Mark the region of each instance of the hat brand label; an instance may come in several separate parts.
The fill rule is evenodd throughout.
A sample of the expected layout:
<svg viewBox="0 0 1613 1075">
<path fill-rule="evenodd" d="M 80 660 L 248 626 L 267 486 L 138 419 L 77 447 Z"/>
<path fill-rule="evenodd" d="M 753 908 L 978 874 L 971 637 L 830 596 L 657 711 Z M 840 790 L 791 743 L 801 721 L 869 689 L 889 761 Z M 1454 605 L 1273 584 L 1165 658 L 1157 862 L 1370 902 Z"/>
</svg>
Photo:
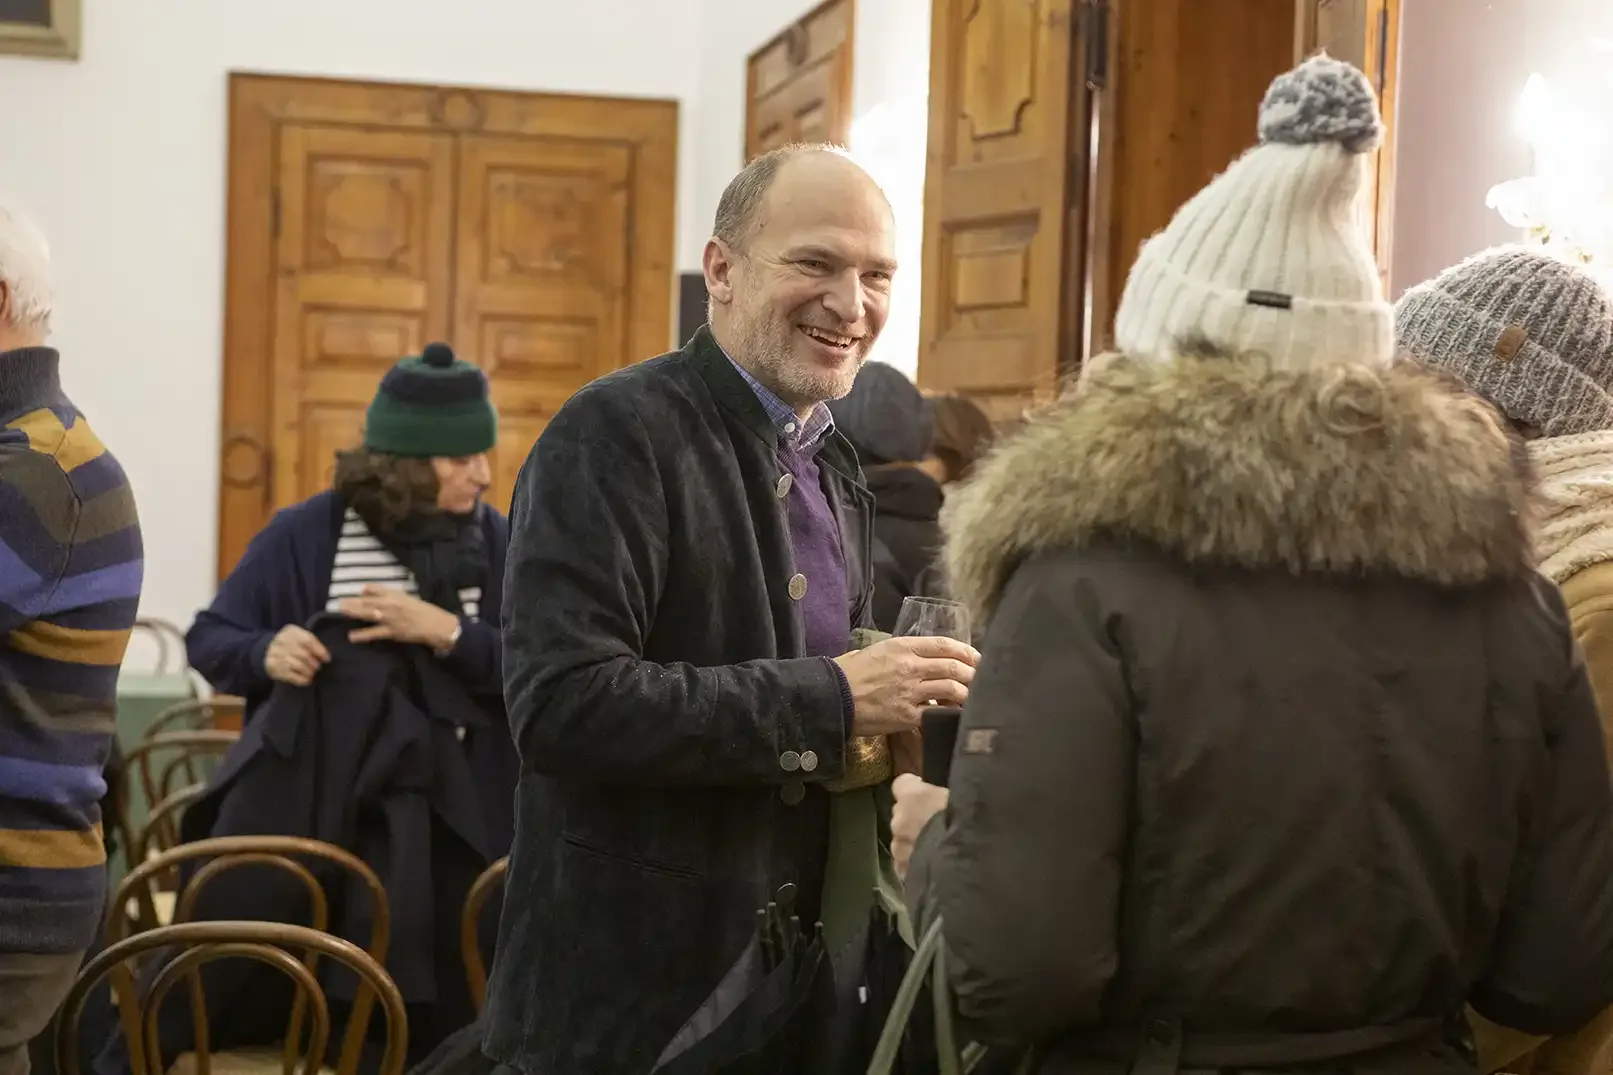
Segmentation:
<svg viewBox="0 0 1613 1075">
<path fill-rule="evenodd" d="M 1293 296 L 1283 293 L 1260 290 L 1249 290 L 1246 296 L 1246 301 L 1248 305 L 1288 310 L 1293 307 Z"/>
<path fill-rule="evenodd" d="M 1494 354 L 1496 358 L 1504 362 L 1510 361 L 1516 357 L 1527 341 L 1529 332 L 1523 327 L 1516 324 L 1509 324 L 1500 334 L 1494 349 Z"/>
</svg>

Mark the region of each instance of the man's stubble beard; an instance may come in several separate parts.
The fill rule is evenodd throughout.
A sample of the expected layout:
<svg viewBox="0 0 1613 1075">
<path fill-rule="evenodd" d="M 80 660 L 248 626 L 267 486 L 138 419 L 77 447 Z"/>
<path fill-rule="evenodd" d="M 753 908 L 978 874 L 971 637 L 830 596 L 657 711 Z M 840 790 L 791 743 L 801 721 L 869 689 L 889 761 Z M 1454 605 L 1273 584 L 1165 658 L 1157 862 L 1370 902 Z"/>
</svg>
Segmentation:
<svg viewBox="0 0 1613 1075">
<path fill-rule="evenodd" d="M 741 336 L 745 360 L 754 367 L 760 379 L 783 401 L 793 407 L 808 407 L 845 397 L 850 391 L 856 376 L 867 359 L 871 343 L 866 340 L 859 341 L 853 360 L 843 372 L 804 368 L 793 360 L 796 330 L 793 325 L 785 325 L 781 332 L 772 327 L 759 331 L 746 333 Z"/>
</svg>

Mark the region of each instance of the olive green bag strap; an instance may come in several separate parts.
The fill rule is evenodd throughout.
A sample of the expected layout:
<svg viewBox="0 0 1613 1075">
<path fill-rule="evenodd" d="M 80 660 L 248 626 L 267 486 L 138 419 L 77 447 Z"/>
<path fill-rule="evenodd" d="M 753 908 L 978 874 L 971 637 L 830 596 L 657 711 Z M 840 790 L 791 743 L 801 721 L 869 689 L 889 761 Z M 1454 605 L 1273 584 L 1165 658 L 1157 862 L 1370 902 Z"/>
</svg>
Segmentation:
<svg viewBox="0 0 1613 1075">
<path fill-rule="evenodd" d="M 930 976 L 940 1075 L 967 1075 L 985 1055 L 985 1047 L 972 1042 L 960 1048 L 957 1042 L 947 967 L 946 949 L 942 939 L 942 921 L 938 916 L 925 932 L 903 978 L 876 1046 L 868 1070 L 868 1075 L 891 1075 L 903 1037 L 926 976 Z M 1029 1071 L 1028 1059 L 1022 1071 Z"/>
</svg>

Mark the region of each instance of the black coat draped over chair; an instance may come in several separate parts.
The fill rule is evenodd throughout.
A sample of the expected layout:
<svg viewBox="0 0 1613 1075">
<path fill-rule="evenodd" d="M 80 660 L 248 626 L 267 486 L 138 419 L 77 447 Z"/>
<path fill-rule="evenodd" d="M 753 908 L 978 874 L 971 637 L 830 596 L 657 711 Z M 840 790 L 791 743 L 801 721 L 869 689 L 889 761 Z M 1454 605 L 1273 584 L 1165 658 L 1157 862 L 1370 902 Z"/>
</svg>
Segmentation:
<svg viewBox="0 0 1613 1075">
<path fill-rule="evenodd" d="M 459 951 L 460 917 L 466 895 L 479 872 L 510 851 L 518 764 L 502 706 L 471 693 L 422 646 L 348 642 L 352 621 L 323 613 L 308 624 L 333 656 L 309 688 L 278 685 L 254 714 L 204 796 L 188 808 L 182 823 L 183 839 L 270 834 L 310 837 L 339 846 L 362 858 L 382 880 L 389 900 L 390 932 L 386 966 L 409 1006 L 411 1063 L 476 1017 Z M 203 973 L 214 1049 L 270 1044 L 285 1034 L 291 992 L 272 974 L 242 963 L 221 963 Z M 283 873 L 249 865 L 220 876 L 203 889 L 192 919 L 245 919 L 307 923 L 311 914 L 305 888 Z M 317 862 L 307 863 L 325 885 L 331 933 L 368 948 L 374 912 L 371 898 L 356 878 L 321 874 Z M 161 1020 L 162 1055 L 171 1058 L 191 1048 L 191 1019 L 183 991 L 174 991 Z M 335 1012 L 351 1001 L 356 983 L 339 975 L 321 979 Z M 120 1040 L 110 1043 L 95 1067 L 103 1075 L 129 1070 Z M 494 936 L 500 901 L 491 899 L 484 908 L 486 938 Z"/>
</svg>

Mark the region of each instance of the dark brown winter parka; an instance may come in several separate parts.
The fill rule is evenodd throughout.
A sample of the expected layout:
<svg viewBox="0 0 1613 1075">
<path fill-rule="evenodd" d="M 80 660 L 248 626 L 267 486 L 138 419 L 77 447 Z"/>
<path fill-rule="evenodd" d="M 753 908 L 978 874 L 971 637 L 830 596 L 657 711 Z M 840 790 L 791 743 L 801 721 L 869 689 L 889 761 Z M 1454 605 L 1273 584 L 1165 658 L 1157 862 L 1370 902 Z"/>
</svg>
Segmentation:
<svg viewBox="0 0 1613 1075">
<path fill-rule="evenodd" d="M 920 837 L 908 886 L 919 919 L 942 915 L 959 1010 L 970 1030 L 988 1040 L 1053 1042 L 1066 1070 L 1154 1049 L 1177 1067 L 1276 1068 L 1320 1062 L 1336 1070 L 1387 1046 L 1410 1048 L 1418 1070 L 1464 1067 L 1442 1032 L 1467 1002 L 1502 1024 L 1544 1033 L 1570 1030 L 1613 1000 L 1613 808 L 1597 713 L 1557 590 L 1530 569 L 1527 481 L 1514 446 L 1488 409 L 1415 368 L 1336 365 L 1295 374 L 1214 355 L 1151 364 L 1116 356 L 1097 361 L 1074 396 L 1032 422 L 946 505 L 947 561 L 953 589 L 993 625 L 960 732 L 949 808 Z"/>
</svg>

